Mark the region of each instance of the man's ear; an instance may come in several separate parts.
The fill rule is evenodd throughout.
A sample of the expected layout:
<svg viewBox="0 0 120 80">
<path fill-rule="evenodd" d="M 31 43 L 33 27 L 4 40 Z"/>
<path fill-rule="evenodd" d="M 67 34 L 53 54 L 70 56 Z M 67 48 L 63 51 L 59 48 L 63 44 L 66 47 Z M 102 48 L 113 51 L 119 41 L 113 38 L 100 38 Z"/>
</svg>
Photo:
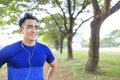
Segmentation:
<svg viewBox="0 0 120 80">
<path fill-rule="evenodd" d="M 23 28 L 21 26 L 19 29 L 19 33 L 22 33 Z"/>
</svg>

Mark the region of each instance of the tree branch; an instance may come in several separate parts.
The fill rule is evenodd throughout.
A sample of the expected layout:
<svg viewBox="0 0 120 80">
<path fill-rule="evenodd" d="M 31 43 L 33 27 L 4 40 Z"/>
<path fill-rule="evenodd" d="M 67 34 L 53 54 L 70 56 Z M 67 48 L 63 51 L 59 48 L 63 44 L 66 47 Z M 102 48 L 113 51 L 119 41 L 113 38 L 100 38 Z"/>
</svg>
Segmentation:
<svg viewBox="0 0 120 80">
<path fill-rule="evenodd" d="M 81 26 L 83 24 L 88 21 L 92 18 L 94 17 L 92 15 L 91 17 L 83 21 L 84 20 L 80 20 L 83 22 L 80 24 L 79 25 L 77 28 L 78 29 L 75 29 L 74 35 L 76 33 Z"/>
<path fill-rule="evenodd" d="M 103 19 L 105 19 L 108 15 L 110 12 L 110 6 L 111 0 L 104 0 L 104 5 L 103 9 L 102 14 Z"/>
<path fill-rule="evenodd" d="M 47 12 L 46 13 L 50 15 L 55 22 L 61 32 L 64 33 L 61 28 L 61 26 L 59 26 L 59 24 L 52 14 L 50 13 L 45 9 L 43 10 Z"/>
<path fill-rule="evenodd" d="M 120 9 L 120 1 L 119 1 L 110 9 L 110 13 L 109 16 L 114 13 Z"/>
<path fill-rule="evenodd" d="M 67 1 L 68 12 L 71 18 L 72 15 L 71 12 L 71 2 L 72 1 L 68 0 Z"/>
<path fill-rule="evenodd" d="M 83 6 L 82 7 L 80 11 L 79 10 L 77 14 L 74 18 L 75 20 L 82 11 L 83 13 L 83 11 L 87 6 L 89 4 L 89 0 L 84 0 Z"/>
<path fill-rule="evenodd" d="M 73 11 L 72 16 L 75 12 L 76 4 L 76 0 L 73 0 Z"/>
<path fill-rule="evenodd" d="M 101 12 L 100 8 L 98 4 L 97 0 L 91 0 L 91 2 L 93 6 L 94 11 L 94 15 L 96 15 Z"/>
<path fill-rule="evenodd" d="M 59 0 L 55 0 L 57 4 L 61 10 L 63 14 L 64 24 L 65 29 L 67 30 L 67 24 L 66 26 L 67 22 L 65 13 L 63 9 L 60 5 L 58 1 Z"/>
</svg>

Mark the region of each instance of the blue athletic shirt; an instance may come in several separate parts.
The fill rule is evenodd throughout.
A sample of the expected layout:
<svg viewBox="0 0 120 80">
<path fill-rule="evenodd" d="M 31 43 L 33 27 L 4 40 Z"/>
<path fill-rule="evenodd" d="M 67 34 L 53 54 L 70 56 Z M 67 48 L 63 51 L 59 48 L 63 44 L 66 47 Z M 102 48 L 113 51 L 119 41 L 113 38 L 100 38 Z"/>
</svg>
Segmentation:
<svg viewBox="0 0 120 80">
<path fill-rule="evenodd" d="M 54 56 L 48 47 L 38 42 L 33 46 L 28 46 L 21 43 L 23 42 L 19 41 L 17 42 L 12 44 L 5 47 L 1 50 L 0 51 L 0 66 L 1 68 L 3 64 L 7 63 L 8 79 L 9 80 L 44 80 L 44 71 L 43 67 L 45 62 L 51 63 L 55 58 Z"/>
</svg>

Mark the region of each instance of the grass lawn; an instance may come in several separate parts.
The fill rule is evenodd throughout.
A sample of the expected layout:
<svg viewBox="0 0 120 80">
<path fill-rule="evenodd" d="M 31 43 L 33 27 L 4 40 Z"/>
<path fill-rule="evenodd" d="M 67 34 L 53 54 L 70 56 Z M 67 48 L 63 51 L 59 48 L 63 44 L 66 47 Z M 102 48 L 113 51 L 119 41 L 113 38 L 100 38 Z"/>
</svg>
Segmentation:
<svg viewBox="0 0 120 80">
<path fill-rule="evenodd" d="M 88 49 L 74 50 L 73 52 L 74 56 L 74 60 L 68 61 L 66 59 L 66 53 L 68 52 L 64 51 L 65 52 L 61 55 L 60 56 L 64 62 L 64 66 L 68 68 L 69 68 L 69 71 L 70 69 L 72 73 L 80 80 L 120 80 L 120 75 L 119 77 L 120 73 L 120 50 L 115 48 L 107 48 L 109 49 L 105 48 L 107 49 L 100 49 L 100 58 L 99 62 L 100 74 L 92 75 L 94 74 L 88 74 L 84 73 L 84 68 L 86 64 L 88 57 Z"/>
</svg>

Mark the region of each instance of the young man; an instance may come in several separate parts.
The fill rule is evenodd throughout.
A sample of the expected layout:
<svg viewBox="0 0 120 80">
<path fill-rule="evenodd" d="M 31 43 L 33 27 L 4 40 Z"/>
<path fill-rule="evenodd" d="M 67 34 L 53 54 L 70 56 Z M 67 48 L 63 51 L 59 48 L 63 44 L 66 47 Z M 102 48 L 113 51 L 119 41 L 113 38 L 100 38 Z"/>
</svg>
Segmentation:
<svg viewBox="0 0 120 80">
<path fill-rule="evenodd" d="M 48 73 L 47 78 L 46 80 L 52 80 L 55 71 L 56 65 L 55 57 L 54 56 L 48 47 L 36 41 L 37 38 L 39 33 L 38 20 L 37 18 L 28 13 L 27 12 L 21 20 L 20 18 L 19 24 L 20 28 L 19 30 L 23 35 L 23 40 L 17 42 L 12 44 L 5 47 L 1 50 L 0 51 L 0 66 L 1 68 L 3 64 L 7 63 L 8 75 L 8 80 L 44 80 L 44 76 L 43 67 L 45 62 L 47 61 L 51 67 Z"/>
</svg>

